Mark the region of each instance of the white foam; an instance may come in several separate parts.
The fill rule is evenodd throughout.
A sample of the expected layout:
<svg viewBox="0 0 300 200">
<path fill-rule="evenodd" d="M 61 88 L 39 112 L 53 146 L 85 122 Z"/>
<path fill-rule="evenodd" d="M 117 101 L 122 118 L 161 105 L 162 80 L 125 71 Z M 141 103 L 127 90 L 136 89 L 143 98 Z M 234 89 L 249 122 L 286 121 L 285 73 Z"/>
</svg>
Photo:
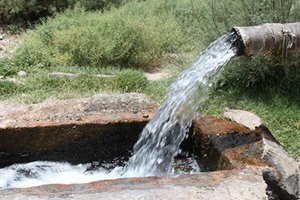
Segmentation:
<svg viewBox="0 0 300 200">
<path fill-rule="evenodd" d="M 0 188 L 4 189 L 9 188 L 24 188 L 37 186 L 49 184 L 66 184 L 87 183 L 100 180 L 109 179 L 113 179 L 121 177 L 121 167 L 117 167 L 111 171 L 102 168 L 96 171 L 88 171 L 88 165 L 72 165 L 68 163 L 50 162 L 44 162 L 39 161 L 25 164 L 16 164 L 6 168 L 0 169 Z"/>
</svg>

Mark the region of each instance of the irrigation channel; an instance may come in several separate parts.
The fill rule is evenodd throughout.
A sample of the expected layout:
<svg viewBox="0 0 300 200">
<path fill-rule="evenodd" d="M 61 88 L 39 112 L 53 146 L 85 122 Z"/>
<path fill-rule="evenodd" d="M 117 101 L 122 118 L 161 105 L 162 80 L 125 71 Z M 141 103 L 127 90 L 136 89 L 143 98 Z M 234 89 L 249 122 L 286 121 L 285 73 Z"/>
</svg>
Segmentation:
<svg viewBox="0 0 300 200">
<path fill-rule="evenodd" d="M 85 183 L 98 180 L 130 177 L 173 175 L 179 172 L 174 171 L 174 158 L 180 151 L 180 145 L 187 135 L 187 132 L 191 126 L 192 120 L 196 118 L 198 114 L 196 111 L 201 104 L 207 97 L 209 87 L 214 76 L 221 71 L 228 61 L 237 54 L 237 50 L 233 45 L 237 39 L 237 35 L 233 33 L 228 33 L 215 41 L 194 61 L 192 65 L 180 74 L 176 80 L 169 88 L 165 99 L 157 111 L 153 119 L 146 125 L 133 149 L 133 153 L 129 160 L 124 163 L 124 166 L 102 167 L 92 170 L 89 164 L 72 165 L 65 163 L 40 161 L 24 164 L 15 164 L 6 168 L 0 169 L 0 188 L 19 188 L 58 183 L 64 184 L 79 183 Z M 188 163 L 192 169 L 190 173 L 195 173 L 199 172 L 198 166 L 192 158 L 188 158 Z"/>
</svg>

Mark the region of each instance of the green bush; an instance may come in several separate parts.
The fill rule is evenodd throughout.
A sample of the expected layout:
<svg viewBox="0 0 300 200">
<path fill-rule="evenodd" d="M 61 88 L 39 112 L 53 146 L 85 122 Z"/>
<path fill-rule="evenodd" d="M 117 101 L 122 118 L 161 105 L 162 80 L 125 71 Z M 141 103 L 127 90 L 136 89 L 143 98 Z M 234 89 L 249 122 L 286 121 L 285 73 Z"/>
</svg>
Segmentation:
<svg viewBox="0 0 300 200">
<path fill-rule="evenodd" d="M 257 56 L 250 58 L 240 58 L 233 61 L 224 69 L 226 69 L 223 73 L 220 80 L 219 79 L 217 87 L 226 90 L 228 89 L 245 90 L 245 88 L 249 91 L 256 93 L 259 92 L 263 92 L 269 89 L 273 89 L 283 94 L 288 97 L 295 97 L 300 96 L 300 72 L 299 68 L 300 60 L 300 56 L 296 54 L 289 54 L 289 61 L 285 61 L 280 58 L 282 57 L 268 56 Z"/>
<path fill-rule="evenodd" d="M 29 67 L 42 66 L 46 67 L 69 66 L 90 66 L 94 67 L 107 66 L 130 66 L 141 68 L 160 65 L 162 60 L 170 54 L 183 52 L 194 55 L 199 52 L 211 42 L 235 26 L 247 26 L 270 22 L 291 22 L 300 20 L 300 2 L 289 0 L 284 1 L 268 0 L 259 1 L 255 0 L 212 0 L 208 1 L 184 0 L 162 0 L 140 1 L 136 0 L 125 4 L 118 8 L 113 8 L 108 11 L 100 12 L 88 12 L 78 9 L 74 11 L 69 10 L 45 21 L 29 34 L 17 50 L 14 59 L 18 66 Z M 287 65 L 278 59 L 271 63 L 272 57 L 246 59 L 241 61 L 231 62 L 238 68 L 255 69 L 251 71 L 232 70 L 240 73 L 236 75 L 239 80 L 241 76 L 253 76 L 240 79 L 248 80 L 247 87 L 263 81 L 264 74 L 272 74 L 273 69 L 278 70 L 272 66 Z M 295 57 L 288 60 L 299 64 L 299 59 Z"/>
<path fill-rule="evenodd" d="M 163 52 L 171 52 L 173 48 L 178 46 L 181 41 L 180 37 L 181 31 L 176 25 L 176 23 L 169 20 L 169 24 L 163 24 L 160 18 L 154 17 L 149 17 L 141 19 L 128 14 L 123 14 L 122 10 L 118 9 L 114 9 L 109 12 L 102 13 L 100 12 L 86 12 L 82 10 L 68 11 L 53 18 L 48 20 L 39 26 L 27 36 L 16 51 L 14 58 L 16 65 L 25 67 L 38 66 L 52 67 L 59 66 L 105 66 L 109 65 L 120 66 L 131 66 L 145 68 L 158 65 Z"/>
<path fill-rule="evenodd" d="M 63 0 L 50 0 L 52 1 L 44 0 L 0 0 L 0 22 L 5 23 L 21 23 L 33 21 L 37 20 L 42 17 L 52 15 L 57 12 L 63 11 L 67 8 L 72 8 L 76 6 L 85 8 L 87 10 L 92 10 L 103 9 L 113 5 L 120 5 L 122 2 L 122 0 Z"/>
<path fill-rule="evenodd" d="M 69 5 L 73 6 L 71 7 L 77 6 L 82 7 L 87 10 L 96 10 L 106 8 L 113 6 L 118 6 L 123 2 L 125 2 L 125 0 L 68 0 Z"/>
<path fill-rule="evenodd" d="M 53 14 L 58 11 L 60 11 L 68 6 L 68 1 L 60 0 L 54 0 L 50 1 L 44 0 L 0 0 L 0 18 L 3 24 L 4 23 L 18 23 L 16 22 L 22 23 L 25 21 L 30 21 L 37 20 L 38 18 Z"/>
<path fill-rule="evenodd" d="M 113 81 L 113 83 L 116 89 L 125 92 L 140 92 L 144 90 L 149 84 L 148 80 L 143 73 L 144 72 L 133 70 L 124 70 L 119 73 L 118 73 L 116 77 Z"/>
</svg>

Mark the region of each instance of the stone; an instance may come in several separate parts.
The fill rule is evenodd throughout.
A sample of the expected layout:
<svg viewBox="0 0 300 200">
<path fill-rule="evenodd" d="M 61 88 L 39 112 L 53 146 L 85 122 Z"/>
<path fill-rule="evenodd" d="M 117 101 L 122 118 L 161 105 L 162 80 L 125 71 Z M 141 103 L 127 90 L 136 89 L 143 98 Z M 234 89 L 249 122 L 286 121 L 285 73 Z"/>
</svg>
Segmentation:
<svg viewBox="0 0 300 200">
<path fill-rule="evenodd" d="M 98 74 L 93 76 L 96 78 L 106 80 L 110 80 L 116 77 L 113 75 Z"/>
<path fill-rule="evenodd" d="M 80 76 L 80 74 L 65 73 L 63 72 L 53 72 L 48 74 L 51 76 L 52 76 L 60 78 L 76 78 Z"/>
<path fill-rule="evenodd" d="M 19 71 L 17 74 L 18 76 L 23 77 L 27 76 L 27 73 L 26 72 L 22 70 L 23 71 Z"/>
<path fill-rule="evenodd" d="M 199 161 L 201 170 L 206 171 L 237 169 L 241 169 L 248 166 L 267 167 L 268 165 L 266 161 L 262 159 L 263 150 L 264 146 L 261 133 L 260 131 L 255 131 L 248 129 L 248 128 L 236 123 L 224 120 L 218 119 L 212 116 L 204 116 L 193 121 L 193 126 L 190 135 L 191 135 L 190 140 L 195 144 L 187 146 L 193 146 L 195 154 L 199 156 Z"/>
<path fill-rule="evenodd" d="M 299 164 L 292 160 L 264 125 L 260 125 L 253 130 L 235 122 L 218 119 L 212 116 L 203 116 L 194 121 L 189 133 L 190 137 L 182 144 L 182 150 L 194 154 L 203 172 L 199 174 L 183 175 L 172 177 L 157 177 L 133 178 L 99 181 L 87 184 L 55 185 L 48 185 L 35 188 L 0 190 L 1 199 L 121 199 L 263 199 L 267 199 L 266 191 L 267 187 L 269 196 L 297 197 L 299 184 Z M 65 100 L 49 99 L 41 103 L 28 105 L 22 104 L 0 103 L 0 167 L 16 163 L 30 162 L 36 160 L 67 161 L 71 163 L 91 163 L 91 168 L 98 166 L 102 161 L 122 157 L 128 159 L 129 153 L 143 128 L 154 115 L 157 108 L 157 104 L 148 99 L 145 95 L 133 93 L 116 96 L 101 94 L 88 98 Z"/>
<path fill-rule="evenodd" d="M 85 74 L 75 74 L 71 73 L 59 72 L 53 72 L 48 74 L 51 76 L 52 76 L 60 78 L 77 78 Z M 116 76 L 110 75 L 101 74 L 97 74 L 92 76 L 98 79 L 106 80 L 110 80 L 114 78 Z"/>
<path fill-rule="evenodd" d="M 300 168 L 298 163 L 292 158 L 288 154 L 271 133 L 266 126 L 262 124 L 262 120 L 254 114 L 246 111 L 241 110 L 237 110 L 227 109 L 224 116 L 234 121 L 247 127 L 260 133 L 263 139 L 263 152 L 262 157 L 269 165 L 273 167 L 272 169 L 267 168 L 263 173 L 264 179 L 268 185 L 268 189 L 270 192 L 270 198 L 272 199 L 289 200 L 300 199 Z"/>
<path fill-rule="evenodd" d="M 50 99 L 41 103 L 28 105 L 24 104 L 0 103 L 0 152 L 8 153 L 10 156 L 0 160 L 0 167 L 8 166 L 14 163 L 19 163 L 43 160 L 59 161 L 64 160 L 74 164 L 85 162 L 101 161 L 117 157 L 127 157 L 131 149 L 143 128 L 153 116 L 157 108 L 157 104 L 147 98 L 144 94 L 130 93 L 116 96 L 101 94 L 88 98 L 65 100 L 60 100 Z M 121 108 L 117 107 L 120 101 L 126 102 L 128 106 Z M 25 153 L 31 156 L 26 157 L 18 156 Z M 139 111 L 134 114 L 133 109 Z M 149 118 L 144 117 L 145 113 Z"/>
<path fill-rule="evenodd" d="M 282 146 L 275 142 L 264 138 L 265 147 L 264 148 L 263 158 L 275 169 L 271 170 L 269 169 L 264 171 L 263 174 L 264 179 L 268 185 L 270 190 L 272 191 L 272 195 L 278 196 L 280 200 L 295 200 L 300 199 L 300 168 L 298 163 L 290 157 L 286 151 L 284 150 Z"/>
<path fill-rule="evenodd" d="M 237 123 L 241 124 L 252 130 L 255 130 L 255 128 L 260 126 L 262 124 L 262 120 L 256 115 L 250 112 L 242 110 L 230 109 L 226 109 L 224 116 L 232 121 L 236 122 Z"/>
<path fill-rule="evenodd" d="M 6 81 L 11 82 L 15 84 L 21 84 L 21 83 L 17 78 L 13 77 L 8 77 L 10 78 L 1 79 L 1 81 Z"/>
<path fill-rule="evenodd" d="M 30 199 L 34 200 L 47 199 L 70 199 L 74 200 L 89 199 L 121 199 L 128 200 L 126 199 L 138 200 L 142 199 L 153 200 L 161 199 L 172 200 L 199 200 L 197 199 L 209 200 L 213 199 L 220 200 L 226 200 L 239 199 L 244 200 L 248 199 L 263 200 L 268 200 L 265 192 L 266 186 L 261 175 L 261 170 L 250 169 L 204 173 L 189 175 L 182 175 L 175 177 L 149 177 L 133 178 L 99 181 L 87 184 L 59 185 L 49 185 L 32 188 L 22 189 L 13 189 L 0 191 L 1 199 Z"/>
</svg>

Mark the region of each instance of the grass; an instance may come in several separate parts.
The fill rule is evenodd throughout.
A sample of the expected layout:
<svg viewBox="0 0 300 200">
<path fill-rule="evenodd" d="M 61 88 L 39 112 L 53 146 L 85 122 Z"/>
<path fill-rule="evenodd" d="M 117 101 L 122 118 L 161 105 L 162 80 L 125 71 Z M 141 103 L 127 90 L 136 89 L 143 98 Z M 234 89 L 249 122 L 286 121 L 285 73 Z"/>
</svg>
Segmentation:
<svg viewBox="0 0 300 200">
<path fill-rule="evenodd" d="M 147 80 L 141 71 L 129 69 L 100 68 L 99 68 L 88 68 L 61 67 L 59 71 L 74 73 L 82 73 L 78 78 L 60 78 L 49 75 L 50 72 L 57 71 L 43 68 L 35 68 L 27 72 L 27 77 L 19 77 L 16 75 L 6 77 L 13 77 L 17 80 L 17 84 L 9 81 L 0 81 L 0 100 L 5 101 L 28 103 L 38 103 L 50 97 L 54 98 L 63 99 L 86 97 L 91 96 L 97 93 L 104 93 L 117 94 L 127 92 L 143 92 L 157 100 L 161 99 L 167 86 L 166 81 L 160 81 L 152 82 Z M 94 74 L 106 74 L 115 75 L 115 78 L 106 80 L 93 77 Z M 158 92 L 158 87 L 160 91 Z"/>
</svg>

